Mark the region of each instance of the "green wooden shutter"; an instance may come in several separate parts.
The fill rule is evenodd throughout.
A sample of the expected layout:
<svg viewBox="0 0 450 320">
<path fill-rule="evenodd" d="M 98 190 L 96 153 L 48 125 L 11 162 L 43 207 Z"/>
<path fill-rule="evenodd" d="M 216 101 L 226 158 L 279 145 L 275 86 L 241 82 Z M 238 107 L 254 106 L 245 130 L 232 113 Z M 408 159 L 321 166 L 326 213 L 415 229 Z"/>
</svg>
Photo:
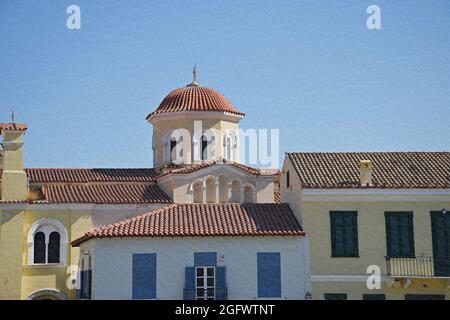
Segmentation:
<svg viewBox="0 0 450 320">
<path fill-rule="evenodd" d="M 347 294 L 345 293 L 325 293 L 324 295 L 324 299 L 327 300 L 347 300 Z"/>
<path fill-rule="evenodd" d="M 353 211 L 331 211 L 330 214 L 331 239 L 332 251 L 332 257 L 358 257 L 359 252 L 358 245 L 357 212 Z"/>
<path fill-rule="evenodd" d="M 387 253 L 387 257 L 415 257 L 413 222 L 413 212 L 385 212 L 386 235 Z"/>
</svg>

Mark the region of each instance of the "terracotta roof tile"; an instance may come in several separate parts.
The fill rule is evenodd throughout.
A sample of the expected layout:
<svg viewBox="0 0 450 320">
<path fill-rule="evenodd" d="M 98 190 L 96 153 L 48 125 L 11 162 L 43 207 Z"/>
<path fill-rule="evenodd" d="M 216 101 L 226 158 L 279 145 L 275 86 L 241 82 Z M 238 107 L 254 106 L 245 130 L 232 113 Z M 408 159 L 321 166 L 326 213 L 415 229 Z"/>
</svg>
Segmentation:
<svg viewBox="0 0 450 320">
<path fill-rule="evenodd" d="M 140 184 L 99 184 L 77 185 L 51 184 L 49 185 L 44 185 L 42 189 L 45 199 L 49 203 L 93 203 L 116 204 L 123 204 L 128 203 L 132 204 L 153 203 L 172 203 L 172 200 L 165 194 L 163 190 L 156 185 Z"/>
<path fill-rule="evenodd" d="M 372 183 L 374 188 L 450 188 L 450 152 L 348 152 L 346 153 L 288 153 L 287 156 L 295 169 L 303 188 L 362 188 L 359 182 L 359 164 L 361 160 L 371 160 L 373 164 Z"/>
<path fill-rule="evenodd" d="M 18 123 L 0 123 L 0 135 L 3 129 L 4 130 L 8 130 L 19 131 L 23 131 L 27 130 L 27 126 L 26 124 Z"/>
<path fill-rule="evenodd" d="M 92 238 L 125 237 L 170 237 L 193 236 L 304 236 L 303 230 L 290 208 L 287 204 L 175 204 L 145 214 L 123 220 L 119 222 L 99 227 L 88 232 L 82 237 L 72 242 L 75 247 L 85 241 Z"/>
<path fill-rule="evenodd" d="M 202 161 L 204 162 L 193 164 L 180 166 L 172 165 L 164 167 L 161 171 L 163 172 L 162 176 L 169 174 L 188 174 L 216 164 L 227 164 L 232 166 L 245 172 L 256 175 L 275 175 L 279 173 L 279 169 L 265 168 L 256 168 L 245 165 L 240 163 L 234 162 L 230 162 L 222 161 L 224 162 L 214 161 Z"/>
<path fill-rule="evenodd" d="M 199 86 L 188 86 L 176 89 L 169 93 L 163 100 L 157 109 L 153 112 L 149 114 L 147 118 L 154 114 L 169 113 L 184 111 L 216 111 L 227 112 L 238 115 L 244 116 L 244 113 L 238 112 L 227 98 L 220 93 L 212 89 Z"/>
<path fill-rule="evenodd" d="M 112 168 L 79 168 L 74 169 L 64 168 L 31 168 L 25 170 L 31 183 L 58 183 L 62 182 L 73 183 L 102 182 L 150 182 L 154 181 L 159 172 L 157 169 L 151 168 L 129 168 L 122 168 L 118 169 Z M 0 177 L 2 172 L 0 169 Z"/>
</svg>

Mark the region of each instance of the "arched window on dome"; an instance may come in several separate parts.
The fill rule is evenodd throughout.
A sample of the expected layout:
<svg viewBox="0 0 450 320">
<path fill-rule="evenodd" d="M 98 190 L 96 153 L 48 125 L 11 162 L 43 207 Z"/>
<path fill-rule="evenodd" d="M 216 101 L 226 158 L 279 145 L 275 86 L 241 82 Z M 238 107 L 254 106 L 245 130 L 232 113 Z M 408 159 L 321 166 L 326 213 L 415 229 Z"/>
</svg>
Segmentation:
<svg viewBox="0 0 450 320">
<path fill-rule="evenodd" d="M 215 138 L 214 134 L 208 134 L 206 133 L 201 136 L 200 143 L 200 158 L 202 161 L 211 160 L 214 158 L 214 150 Z"/>
<path fill-rule="evenodd" d="M 208 160 L 207 153 L 208 141 L 206 136 L 202 135 L 201 140 L 201 160 Z"/>
<path fill-rule="evenodd" d="M 177 129 L 173 131 L 166 134 L 165 139 L 165 161 L 172 163 L 179 164 L 183 163 L 183 137 L 184 131 L 180 129 Z"/>
<path fill-rule="evenodd" d="M 66 264 L 67 254 L 67 240 L 68 242 L 67 230 L 61 222 L 55 219 L 48 218 L 44 218 L 35 222 L 30 229 L 28 236 L 28 264 Z"/>
<path fill-rule="evenodd" d="M 227 161 L 236 161 L 236 156 L 235 158 L 237 142 L 236 144 L 236 138 L 235 134 L 231 131 L 228 131 L 225 136 L 224 146 L 225 148 L 224 156 Z"/>
</svg>

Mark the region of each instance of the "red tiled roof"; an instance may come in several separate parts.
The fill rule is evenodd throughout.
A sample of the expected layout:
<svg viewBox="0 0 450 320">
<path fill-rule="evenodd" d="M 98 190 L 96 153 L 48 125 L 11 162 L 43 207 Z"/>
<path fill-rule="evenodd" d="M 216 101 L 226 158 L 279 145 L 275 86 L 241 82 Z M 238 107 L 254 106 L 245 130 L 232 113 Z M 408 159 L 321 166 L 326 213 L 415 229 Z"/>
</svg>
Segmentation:
<svg viewBox="0 0 450 320">
<path fill-rule="evenodd" d="M 27 126 L 26 124 L 18 123 L 0 123 L 0 133 L 1 135 L 2 130 L 10 130 L 19 131 L 23 131 L 27 130 Z"/>
<path fill-rule="evenodd" d="M 163 173 L 159 176 L 164 176 L 168 174 L 188 174 L 216 164 L 227 164 L 232 166 L 245 172 L 256 175 L 274 175 L 278 174 L 279 170 L 270 168 L 256 168 L 245 165 L 240 163 L 234 162 L 230 162 L 222 161 L 224 162 L 214 161 L 202 161 L 204 162 L 194 164 L 179 166 L 173 165 L 162 168 Z"/>
<path fill-rule="evenodd" d="M 46 200 L 50 203 L 75 203 L 130 204 L 155 203 L 172 203 L 172 200 L 165 194 L 163 190 L 156 185 L 142 184 L 99 184 L 77 185 L 50 184 L 43 186 L 42 190 Z"/>
<path fill-rule="evenodd" d="M 224 95 L 212 89 L 199 86 L 188 86 L 176 89 L 169 93 L 163 100 L 159 106 L 154 112 L 150 113 L 147 118 L 154 114 L 168 113 L 184 111 L 214 111 L 229 112 L 234 114 L 243 116 L 245 113 L 238 112 Z"/>
<path fill-rule="evenodd" d="M 303 188 L 369 188 L 359 184 L 359 165 L 361 160 L 371 160 L 373 164 L 372 184 L 371 188 L 450 188 L 450 152 L 348 152 L 346 153 L 287 153 L 288 158 L 292 164 L 299 178 Z"/>
<path fill-rule="evenodd" d="M 72 246 L 77 246 L 88 239 L 95 238 L 129 237 L 155 237 L 212 236 L 304 236 L 303 230 L 290 208 L 287 204 L 175 204 L 145 214 L 123 220 L 116 223 L 103 226 L 93 229 L 80 238 L 72 242 Z"/>
<path fill-rule="evenodd" d="M 124 169 L 102 168 L 84 168 L 76 169 L 54 168 L 32 168 L 25 170 L 31 183 L 59 183 L 63 182 L 72 183 L 103 182 L 148 182 L 155 181 L 155 177 L 159 174 L 158 170 L 153 168 Z M 0 177 L 2 172 L 0 171 Z"/>
</svg>

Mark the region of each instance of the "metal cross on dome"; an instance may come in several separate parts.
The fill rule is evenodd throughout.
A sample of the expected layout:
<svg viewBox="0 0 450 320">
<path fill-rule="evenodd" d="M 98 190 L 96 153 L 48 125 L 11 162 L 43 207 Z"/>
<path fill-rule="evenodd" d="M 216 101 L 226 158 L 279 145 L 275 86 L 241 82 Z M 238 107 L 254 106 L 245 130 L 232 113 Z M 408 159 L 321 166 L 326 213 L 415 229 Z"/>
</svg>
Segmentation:
<svg viewBox="0 0 450 320">
<path fill-rule="evenodd" d="M 196 63 L 193 68 L 193 72 L 192 70 L 193 75 L 193 79 L 192 83 L 191 83 L 187 86 L 200 86 L 199 81 L 198 83 L 197 78 Z"/>
</svg>

